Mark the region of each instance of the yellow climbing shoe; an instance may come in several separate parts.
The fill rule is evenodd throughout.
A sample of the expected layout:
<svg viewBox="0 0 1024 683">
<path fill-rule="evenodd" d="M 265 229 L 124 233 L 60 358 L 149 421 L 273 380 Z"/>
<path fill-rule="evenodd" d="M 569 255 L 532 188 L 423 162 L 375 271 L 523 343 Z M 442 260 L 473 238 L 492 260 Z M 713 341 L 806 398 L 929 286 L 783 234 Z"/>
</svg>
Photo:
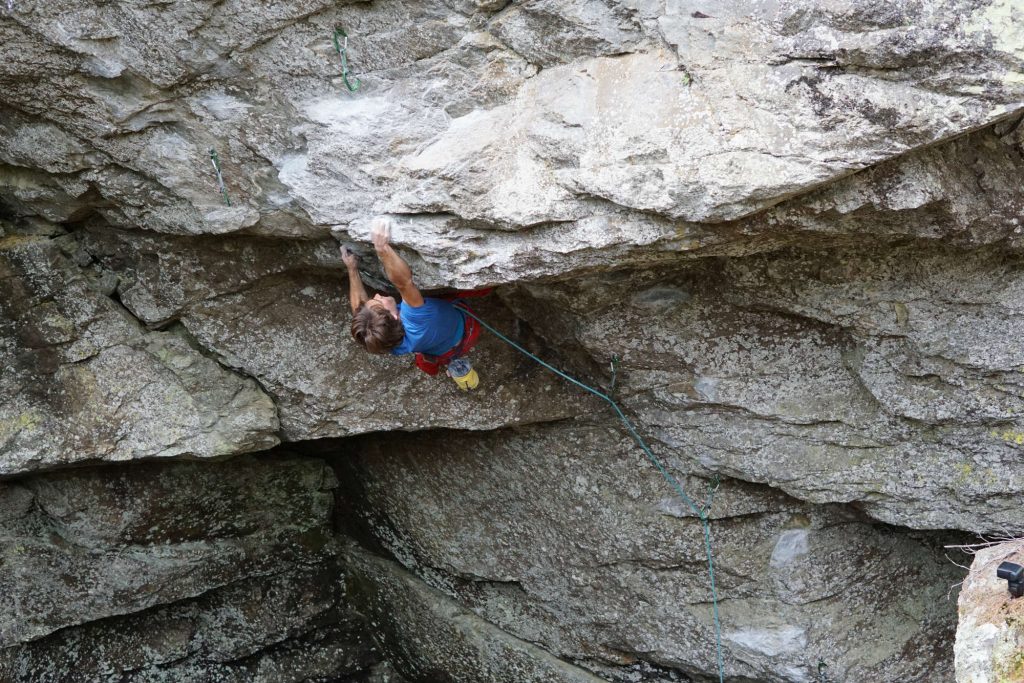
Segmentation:
<svg viewBox="0 0 1024 683">
<path fill-rule="evenodd" d="M 479 384 L 479 377 L 475 369 L 473 369 L 469 361 L 463 358 L 459 358 L 452 361 L 447 368 L 447 373 L 455 382 L 460 390 L 466 391 L 477 388 Z"/>
</svg>

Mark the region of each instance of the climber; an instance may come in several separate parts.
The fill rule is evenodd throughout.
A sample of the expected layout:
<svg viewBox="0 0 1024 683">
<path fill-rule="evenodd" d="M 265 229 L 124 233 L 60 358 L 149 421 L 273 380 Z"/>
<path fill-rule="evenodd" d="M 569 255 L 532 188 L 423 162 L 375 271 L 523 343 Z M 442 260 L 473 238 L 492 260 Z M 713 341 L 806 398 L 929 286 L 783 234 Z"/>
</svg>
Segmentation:
<svg viewBox="0 0 1024 683">
<path fill-rule="evenodd" d="M 427 374 L 436 375 L 441 367 L 447 367 L 447 374 L 455 380 L 461 390 L 475 389 L 479 382 L 477 373 L 463 356 L 475 346 L 480 334 L 479 325 L 448 298 L 424 297 L 413 282 L 410 268 L 390 245 L 391 221 L 387 218 L 376 218 L 371 225 L 371 239 L 387 277 L 397 289 L 403 300 L 399 303 L 392 297 L 378 294 L 369 299 L 358 271 L 358 256 L 347 246 L 341 246 L 342 259 L 348 271 L 350 304 L 352 311 L 351 336 L 370 353 L 400 355 L 415 353 L 416 365 Z"/>
</svg>

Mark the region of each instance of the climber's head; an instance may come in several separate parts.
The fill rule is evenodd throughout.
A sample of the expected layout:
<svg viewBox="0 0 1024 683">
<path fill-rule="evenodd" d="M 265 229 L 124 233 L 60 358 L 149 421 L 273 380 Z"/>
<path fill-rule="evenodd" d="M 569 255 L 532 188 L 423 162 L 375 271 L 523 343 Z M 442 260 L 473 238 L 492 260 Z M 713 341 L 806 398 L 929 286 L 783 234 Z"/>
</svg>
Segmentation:
<svg viewBox="0 0 1024 683">
<path fill-rule="evenodd" d="M 405 331 L 399 316 L 395 299 L 377 294 L 373 298 L 365 302 L 355 311 L 351 326 L 352 337 L 369 352 L 377 354 L 387 353 L 400 344 L 404 337 Z"/>
</svg>

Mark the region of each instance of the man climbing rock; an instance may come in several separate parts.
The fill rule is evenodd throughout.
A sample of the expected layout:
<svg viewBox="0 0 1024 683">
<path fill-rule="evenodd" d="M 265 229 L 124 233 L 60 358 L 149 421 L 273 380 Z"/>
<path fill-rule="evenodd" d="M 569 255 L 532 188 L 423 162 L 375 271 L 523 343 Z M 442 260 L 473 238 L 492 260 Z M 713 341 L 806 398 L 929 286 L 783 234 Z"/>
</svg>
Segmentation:
<svg viewBox="0 0 1024 683">
<path fill-rule="evenodd" d="M 402 300 L 399 304 L 393 297 L 379 294 L 369 298 L 358 271 L 358 256 L 346 246 L 341 247 L 342 259 L 348 270 L 350 303 L 353 314 L 351 333 L 354 340 L 371 353 L 399 355 L 416 353 L 416 365 L 429 374 L 436 375 L 441 367 L 448 366 L 447 372 L 464 391 L 478 387 L 479 378 L 466 359 L 462 358 L 475 344 L 479 336 L 479 329 L 474 320 L 448 299 L 424 297 L 413 283 L 411 269 L 390 245 L 391 221 L 386 218 L 376 218 L 371 227 L 371 239 L 387 277 L 399 292 Z"/>
</svg>

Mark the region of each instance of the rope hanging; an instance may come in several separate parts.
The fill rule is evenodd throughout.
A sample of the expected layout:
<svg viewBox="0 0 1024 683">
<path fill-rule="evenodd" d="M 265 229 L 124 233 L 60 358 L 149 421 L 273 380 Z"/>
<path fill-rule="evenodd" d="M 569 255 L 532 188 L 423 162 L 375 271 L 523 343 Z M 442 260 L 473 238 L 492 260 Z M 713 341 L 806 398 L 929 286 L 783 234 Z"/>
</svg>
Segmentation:
<svg viewBox="0 0 1024 683">
<path fill-rule="evenodd" d="M 701 522 L 707 559 L 713 608 L 713 615 L 716 637 L 717 664 L 720 683 L 724 683 L 724 666 L 719 608 L 713 565 L 711 535 L 709 520 L 709 512 L 714 494 L 721 484 L 717 476 L 710 489 L 704 506 L 700 507 L 686 494 L 678 480 L 670 474 L 651 450 L 636 430 L 634 426 L 616 402 L 606 394 L 572 377 L 544 361 L 498 331 L 465 307 L 459 306 L 460 310 L 474 319 L 490 332 L 512 347 L 562 378 L 607 402 L 614 410 L 649 460 L 665 480 L 688 506 Z M 613 387 L 617 368 L 618 360 L 617 356 L 612 359 Z"/>
</svg>

